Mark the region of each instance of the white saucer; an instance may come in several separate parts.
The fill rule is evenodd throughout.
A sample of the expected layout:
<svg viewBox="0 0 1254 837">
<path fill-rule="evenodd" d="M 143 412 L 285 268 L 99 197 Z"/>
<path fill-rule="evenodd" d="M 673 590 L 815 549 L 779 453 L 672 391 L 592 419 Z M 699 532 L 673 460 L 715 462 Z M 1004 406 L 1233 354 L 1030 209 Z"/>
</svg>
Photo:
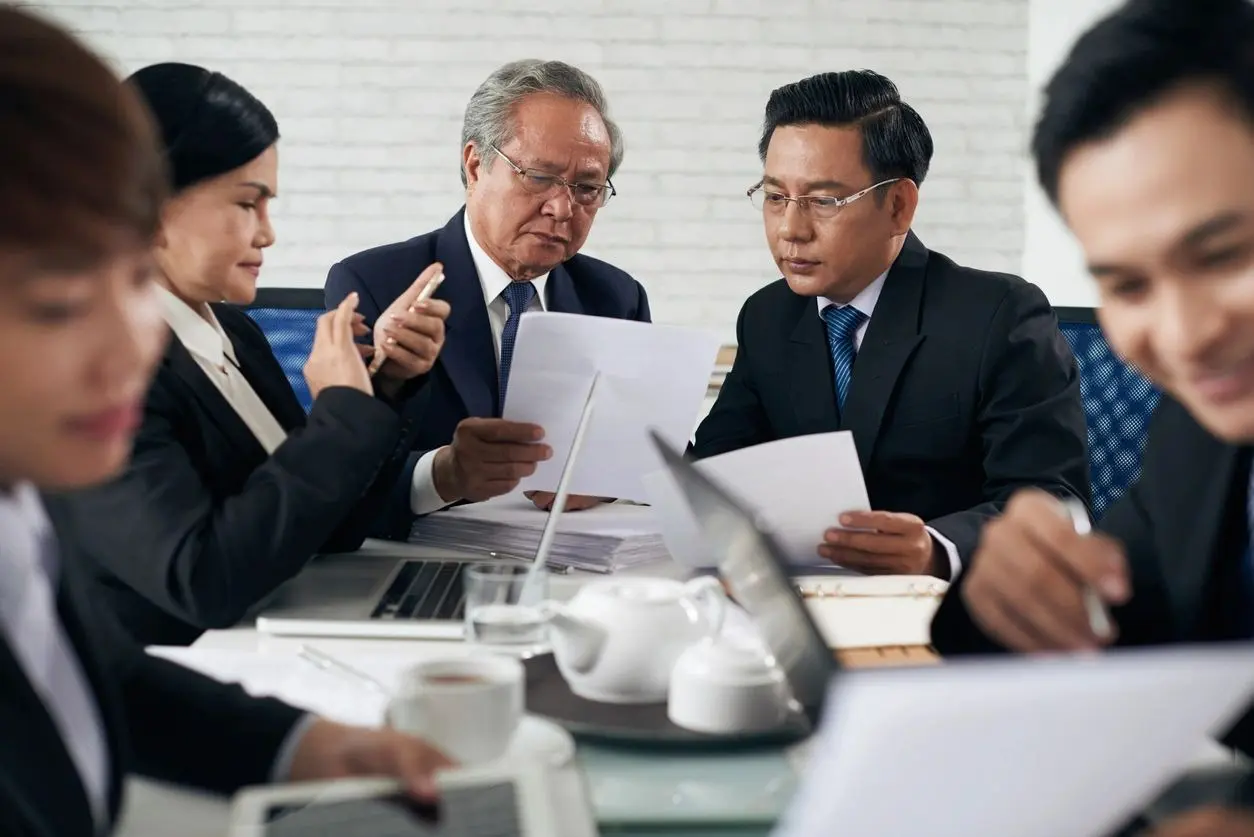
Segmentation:
<svg viewBox="0 0 1254 837">
<path fill-rule="evenodd" d="M 566 730 L 549 720 L 531 715 L 525 715 L 515 733 L 505 757 L 511 760 L 523 763 L 541 761 L 554 768 L 559 768 L 568 764 L 575 755 L 575 741 Z"/>
</svg>

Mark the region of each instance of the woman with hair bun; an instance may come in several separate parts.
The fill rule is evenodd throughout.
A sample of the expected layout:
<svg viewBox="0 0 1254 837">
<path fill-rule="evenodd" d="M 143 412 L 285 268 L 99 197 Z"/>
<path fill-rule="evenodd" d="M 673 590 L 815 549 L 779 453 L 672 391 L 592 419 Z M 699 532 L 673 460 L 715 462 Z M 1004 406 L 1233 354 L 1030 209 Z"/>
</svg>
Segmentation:
<svg viewBox="0 0 1254 837">
<path fill-rule="evenodd" d="M 438 299 L 401 311 L 384 337 L 386 357 L 373 378 L 362 355 L 373 351 L 354 340 L 367 334 L 352 297 L 322 317 L 304 373 L 315 402 L 306 417 L 262 331 L 237 307 L 253 301 L 265 251 L 276 241 L 268 210 L 278 193 L 278 126 L 272 113 L 245 89 L 222 74 L 188 64 L 163 63 L 139 69 L 127 82 L 147 104 L 159 128 L 174 193 L 163 210 L 153 249 L 162 314 L 173 335 L 149 393 L 130 466 L 112 483 L 67 498 L 78 528 L 88 534 L 93 566 L 107 600 L 136 639 L 145 644 L 190 644 L 206 629 L 230 627 L 318 552 L 355 550 L 368 534 L 405 538 L 409 530 L 408 487 L 400 478 L 414 429 L 399 416 L 399 404 L 419 386 L 442 346 L 448 304 Z M 440 269 L 435 264 L 414 283 L 414 294 Z"/>
</svg>

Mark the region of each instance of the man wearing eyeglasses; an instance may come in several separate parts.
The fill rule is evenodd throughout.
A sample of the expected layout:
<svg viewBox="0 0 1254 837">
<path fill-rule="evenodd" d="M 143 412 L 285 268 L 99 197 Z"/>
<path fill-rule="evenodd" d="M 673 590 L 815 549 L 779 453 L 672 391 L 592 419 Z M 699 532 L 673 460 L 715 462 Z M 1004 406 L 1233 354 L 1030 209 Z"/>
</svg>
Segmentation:
<svg viewBox="0 0 1254 837">
<path fill-rule="evenodd" d="M 615 193 L 611 178 L 624 156 L 619 128 L 609 119 L 603 90 L 591 76 L 563 62 L 522 60 L 499 67 L 473 94 L 463 118 L 461 176 L 466 189 L 466 205 L 442 228 L 406 241 L 363 251 L 332 266 L 326 284 L 326 304 L 330 309 L 355 290 L 361 296 L 359 309 L 370 326 L 404 320 L 413 301 L 406 292 L 423 269 L 438 261 L 446 278 L 435 296 L 451 303 L 444 349 L 417 396 L 410 398 L 406 416 L 422 426 L 410 462 L 411 476 L 402 481 L 382 529 L 397 537 L 408 533 L 407 513 L 425 514 L 459 501 L 481 501 L 510 492 L 552 453 L 543 441 L 543 428 L 501 420 L 519 321 L 524 312 L 544 310 L 647 321 L 651 320 L 645 289 L 624 271 L 580 253 L 596 215 Z M 421 335 L 397 328 L 384 342 L 385 354 L 413 352 Z M 583 509 L 598 502 L 596 498 L 570 497 L 566 508 Z M 537 492 L 531 498 L 542 508 L 552 503 L 551 494 Z"/>
<path fill-rule="evenodd" d="M 962 267 L 927 246 L 910 230 L 934 147 L 926 125 L 889 79 L 867 70 L 820 74 L 777 89 L 769 99 L 759 150 L 765 173 L 748 196 L 763 218 L 768 245 L 783 277 L 750 297 L 738 317 L 738 353 L 714 407 L 697 432 L 692 454 L 702 458 L 786 437 L 839 430 L 852 431 L 874 512 L 834 515 L 831 530 L 815 533 L 818 555 L 844 567 L 875 574 L 926 574 L 953 579 L 973 552 L 983 524 L 1000 512 L 1013 490 L 1031 485 L 1058 495 L 1089 499 L 1086 430 L 1076 365 L 1043 292 L 1020 278 Z"/>
</svg>

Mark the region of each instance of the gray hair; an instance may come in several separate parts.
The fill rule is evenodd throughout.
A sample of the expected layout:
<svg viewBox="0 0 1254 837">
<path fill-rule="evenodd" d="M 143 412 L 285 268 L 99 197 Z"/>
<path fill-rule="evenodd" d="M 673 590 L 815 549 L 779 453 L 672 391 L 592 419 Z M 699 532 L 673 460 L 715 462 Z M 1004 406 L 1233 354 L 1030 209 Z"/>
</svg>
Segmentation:
<svg viewBox="0 0 1254 837">
<path fill-rule="evenodd" d="M 598 112 L 607 129 L 612 144 L 608 176 L 616 172 L 624 157 L 624 147 L 620 128 L 609 118 L 606 98 L 600 84 L 589 74 L 564 62 L 524 59 L 505 64 L 493 72 L 476 90 L 466 107 L 463 124 L 461 150 L 470 142 L 478 149 L 484 167 L 488 169 L 495 160 L 495 154 L 487 153 L 492 146 L 500 148 L 513 138 L 515 130 L 513 118 L 516 108 L 525 97 L 538 93 L 549 93 L 586 103 Z M 463 185 L 467 185 L 466 169 L 461 165 L 461 178 Z"/>
</svg>

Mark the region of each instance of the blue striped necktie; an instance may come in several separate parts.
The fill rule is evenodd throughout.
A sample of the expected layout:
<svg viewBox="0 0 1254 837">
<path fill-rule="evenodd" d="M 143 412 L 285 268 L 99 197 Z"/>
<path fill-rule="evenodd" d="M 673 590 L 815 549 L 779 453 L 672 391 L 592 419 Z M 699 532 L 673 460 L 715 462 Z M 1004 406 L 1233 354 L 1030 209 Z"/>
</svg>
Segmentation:
<svg viewBox="0 0 1254 837">
<path fill-rule="evenodd" d="M 828 342 L 833 364 L 837 402 L 842 413 L 852 378 L 852 369 L 856 354 L 854 339 L 857 329 L 866 318 L 865 314 L 851 306 L 828 305 L 822 313 L 826 325 Z"/>
<path fill-rule="evenodd" d="M 520 282 L 512 281 L 501 294 L 509 307 L 509 314 L 504 327 L 501 338 L 499 372 L 499 405 L 503 409 L 514 348 L 520 318 L 536 295 L 536 290 L 532 282 Z"/>
</svg>

